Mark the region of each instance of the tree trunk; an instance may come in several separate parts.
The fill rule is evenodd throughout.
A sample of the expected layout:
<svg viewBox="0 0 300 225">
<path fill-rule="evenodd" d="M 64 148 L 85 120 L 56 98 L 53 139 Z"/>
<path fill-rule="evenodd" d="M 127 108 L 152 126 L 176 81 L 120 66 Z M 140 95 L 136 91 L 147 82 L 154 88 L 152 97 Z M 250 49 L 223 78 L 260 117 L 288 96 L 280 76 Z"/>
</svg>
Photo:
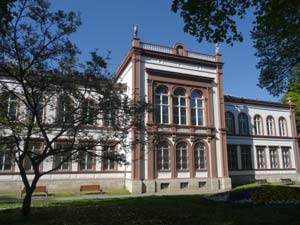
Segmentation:
<svg viewBox="0 0 300 225">
<path fill-rule="evenodd" d="M 30 189 L 28 192 L 26 190 L 26 194 L 24 200 L 23 199 L 22 212 L 23 216 L 25 216 L 25 217 L 29 215 L 31 210 L 31 199 L 33 191 L 33 190 Z"/>
</svg>

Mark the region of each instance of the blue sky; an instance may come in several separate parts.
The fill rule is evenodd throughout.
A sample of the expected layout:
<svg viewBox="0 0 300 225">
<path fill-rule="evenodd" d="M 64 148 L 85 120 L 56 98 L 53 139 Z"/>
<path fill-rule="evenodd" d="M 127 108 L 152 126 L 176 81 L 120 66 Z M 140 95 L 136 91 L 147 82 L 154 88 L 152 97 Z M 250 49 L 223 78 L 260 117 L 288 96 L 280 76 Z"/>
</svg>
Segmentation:
<svg viewBox="0 0 300 225">
<path fill-rule="evenodd" d="M 66 11 L 71 11 L 80 12 L 83 23 L 77 33 L 72 36 L 72 40 L 78 45 L 82 52 L 82 60 L 87 59 L 88 53 L 97 48 L 100 54 L 104 56 L 110 51 L 109 71 L 114 72 L 120 63 L 130 47 L 133 34 L 133 25 L 138 23 L 139 29 L 139 36 L 142 41 L 168 46 L 172 46 L 178 42 L 184 43 L 188 50 L 209 54 L 214 54 L 214 45 L 206 42 L 198 43 L 195 38 L 183 32 L 183 22 L 180 16 L 170 11 L 172 0 L 104 0 L 51 0 L 53 9 L 62 9 Z M 224 65 L 224 85 L 225 93 L 233 95 L 262 100 L 277 101 L 278 99 L 269 95 L 267 91 L 257 87 L 259 72 L 255 67 L 258 60 L 254 55 L 255 50 L 252 46 L 252 42 L 249 36 L 251 27 L 252 17 L 248 16 L 245 20 L 239 22 L 239 26 L 244 35 L 244 43 L 235 43 L 233 47 L 225 44 L 220 44 L 220 51 L 222 54 Z"/>
</svg>

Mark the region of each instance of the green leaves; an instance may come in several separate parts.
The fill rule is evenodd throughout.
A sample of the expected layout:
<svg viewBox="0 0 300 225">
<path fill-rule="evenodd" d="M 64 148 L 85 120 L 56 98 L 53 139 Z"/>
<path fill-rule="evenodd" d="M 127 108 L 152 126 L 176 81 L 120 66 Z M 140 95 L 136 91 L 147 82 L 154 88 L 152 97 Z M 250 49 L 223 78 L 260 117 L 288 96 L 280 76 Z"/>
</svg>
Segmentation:
<svg viewBox="0 0 300 225">
<path fill-rule="evenodd" d="M 256 0 L 252 1 L 248 0 L 228 1 L 206 0 L 173 0 L 172 11 L 180 14 L 184 21 L 184 31 L 196 37 L 200 43 L 204 40 L 214 43 L 223 42 L 231 45 L 235 42 L 243 42 L 243 35 L 237 28 L 236 20 L 243 19 L 246 14 L 248 9 L 252 9 L 255 16 L 251 33 L 256 50 L 256 56 L 260 58 L 257 68 L 260 70 L 259 86 L 268 90 L 272 95 L 276 96 L 287 91 L 291 76 L 292 69 L 300 62 L 300 1 L 294 0 L 266 0 L 260 1 Z"/>
<path fill-rule="evenodd" d="M 236 18 L 244 18 L 246 11 L 251 5 L 251 1 L 246 0 L 242 1 L 228 1 L 206 0 L 174 0 L 172 6 L 172 11 L 176 13 L 179 12 L 185 23 L 184 31 L 196 37 L 200 43 L 204 40 L 212 43 L 225 42 L 231 45 L 236 41 L 240 42 L 243 41 L 242 33 L 237 30 Z"/>
</svg>

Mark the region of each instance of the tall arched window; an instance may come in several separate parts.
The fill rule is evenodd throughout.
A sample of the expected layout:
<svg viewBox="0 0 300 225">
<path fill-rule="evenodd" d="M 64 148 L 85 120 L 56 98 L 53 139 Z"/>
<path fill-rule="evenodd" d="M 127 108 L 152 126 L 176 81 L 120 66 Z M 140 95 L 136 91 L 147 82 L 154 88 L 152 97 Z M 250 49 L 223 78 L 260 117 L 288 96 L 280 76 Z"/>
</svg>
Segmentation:
<svg viewBox="0 0 300 225">
<path fill-rule="evenodd" d="M 186 143 L 182 142 L 180 142 L 180 143 L 176 145 L 176 169 L 179 170 L 184 170 L 188 169 L 188 148 Z"/>
<path fill-rule="evenodd" d="M 72 99 L 67 95 L 63 94 L 58 97 L 57 106 L 57 121 L 60 123 L 73 123 L 74 119 L 74 103 Z"/>
<path fill-rule="evenodd" d="M 191 124 L 193 125 L 202 126 L 203 124 L 203 102 L 202 93 L 198 91 L 193 91 L 191 95 Z"/>
<path fill-rule="evenodd" d="M 165 142 L 161 143 L 160 143 L 157 148 L 157 170 L 160 171 L 169 170 L 170 168 L 170 146 Z"/>
<path fill-rule="evenodd" d="M 239 134 L 244 135 L 250 134 L 249 133 L 249 129 L 248 118 L 246 114 L 244 113 L 240 113 L 238 117 L 239 130 Z"/>
<path fill-rule="evenodd" d="M 165 87 L 159 86 L 155 91 L 155 110 L 156 108 L 155 119 L 156 123 L 162 124 L 166 124 L 169 123 L 169 104 L 168 95 L 168 91 Z"/>
<path fill-rule="evenodd" d="M 187 120 L 186 117 L 186 101 L 185 90 L 182 88 L 178 88 L 174 91 L 173 104 L 173 116 L 174 116 L 173 120 L 174 124 L 185 125 Z"/>
<path fill-rule="evenodd" d="M 16 95 L 8 93 L 2 93 L 1 96 L 1 106 L 3 109 L 4 114 L 3 116 L 8 118 L 13 121 L 17 119 L 17 99 Z"/>
<path fill-rule="evenodd" d="M 227 132 L 227 134 L 235 134 L 235 127 L 234 116 L 232 112 L 227 111 L 225 114 L 225 120 Z"/>
<path fill-rule="evenodd" d="M 267 123 L 267 134 L 270 136 L 274 136 L 275 134 L 275 127 L 274 120 L 272 116 L 268 116 L 266 121 Z"/>
<path fill-rule="evenodd" d="M 205 144 L 200 142 L 201 143 L 197 143 L 194 148 L 194 153 L 195 165 L 195 169 L 197 170 L 201 170 L 206 169 L 206 149 Z"/>
<path fill-rule="evenodd" d="M 280 136 L 287 136 L 287 124 L 285 118 L 281 117 L 279 119 L 279 132 Z"/>
<path fill-rule="evenodd" d="M 84 124 L 89 125 L 96 125 L 96 119 L 97 115 L 96 104 L 94 100 L 90 99 L 86 99 L 83 103 L 82 106 L 82 120 Z"/>
<path fill-rule="evenodd" d="M 256 135 L 262 135 L 263 133 L 262 123 L 262 119 L 261 116 L 257 115 L 255 116 L 254 117 L 254 131 Z"/>
</svg>

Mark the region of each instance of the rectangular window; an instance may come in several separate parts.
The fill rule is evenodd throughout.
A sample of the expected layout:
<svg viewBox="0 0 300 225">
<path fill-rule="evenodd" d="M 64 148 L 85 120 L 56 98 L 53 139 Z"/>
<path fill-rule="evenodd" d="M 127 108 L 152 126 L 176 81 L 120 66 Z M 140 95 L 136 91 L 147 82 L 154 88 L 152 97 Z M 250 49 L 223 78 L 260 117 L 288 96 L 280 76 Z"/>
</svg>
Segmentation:
<svg viewBox="0 0 300 225">
<path fill-rule="evenodd" d="M 242 169 L 247 170 L 253 169 L 252 168 L 251 151 L 251 146 L 248 146 L 244 145 L 246 146 L 241 146 L 241 165 Z"/>
<path fill-rule="evenodd" d="M 290 150 L 287 148 L 283 148 L 282 150 L 282 154 L 283 168 L 289 168 L 291 167 L 290 160 Z"/>
<path fill-rule="evenodd" d="M 228 154 L 228 164 L 229 170 L 236 170 L 238 169 L 237 156 L 237 146 L 235 145 L 229 145 L 227 146 L 228 150 L 227 148 Z"/>
<path fill-rule="evenodd" d="M 113 112 L 105 112 L 104 115 L 104 126 L 107 127 L 114 127 L 115 125 L 115 119 L 116 119 L 115 117 L 115 113 Z"/>
<path fill-rule="evenodd" d="M 42 143 L 40 142 L 31 142 L 30 144 L 29 142 L 28 153 L 24 159 L 24 169 L 27 171 L 33 171 L 32 163 L 30 159 L 30 158 L 33 159 L 34 161 L 35 156 L 37 156 L 41 151 Z M 30 154 L 30 157 L 29 156 Z"/>
<path fill-rule="evenodd" d="M 79 154 L 79 169 L 82 170 L 92 170 L 93 168 L 93 150 L 88 150 L 84 151 L 81 151 Z"/>
<path fill-rule="evenodd" d="M 69 170 L 70 166 L 71 156 L 71 148 L 70 143 L 69 143 L 63 142 L 65 143 L 56 143 L 55 146 L 56 151 L 60 152 L 60 153 L 54 156 L 54 168 L 58 168 L 57 169 L 62 171 L 67 170 Z"/>
<path fill-rule="evenodd" d="M 115 146 L 110 146 L 106 149 L 108 150 L 103 154 L 103 161 L 102 159 L 103 166 L 103 170 L 114 170 L 115 168 Z"/>
<path fill-rule="evenodd" d="M 1 144 L 0 147 L 0 172 L 3 171 L 8 171 L 12 170 L 12 147 L 9 146 L 9 144 Z"/>
<path fill-rule="evenodd" d="M 277 148 L 271 148 L 269 149 L 270 157 L 270 164 L 271 168 L 279 168 L 278 157 Z"/>
<path fill-rule="evenodd" d="M 263 147 L 257 147 L 257 167 L 260 169 L 266 168 L 265 153 L 265 148 Z"/>
</svg>

